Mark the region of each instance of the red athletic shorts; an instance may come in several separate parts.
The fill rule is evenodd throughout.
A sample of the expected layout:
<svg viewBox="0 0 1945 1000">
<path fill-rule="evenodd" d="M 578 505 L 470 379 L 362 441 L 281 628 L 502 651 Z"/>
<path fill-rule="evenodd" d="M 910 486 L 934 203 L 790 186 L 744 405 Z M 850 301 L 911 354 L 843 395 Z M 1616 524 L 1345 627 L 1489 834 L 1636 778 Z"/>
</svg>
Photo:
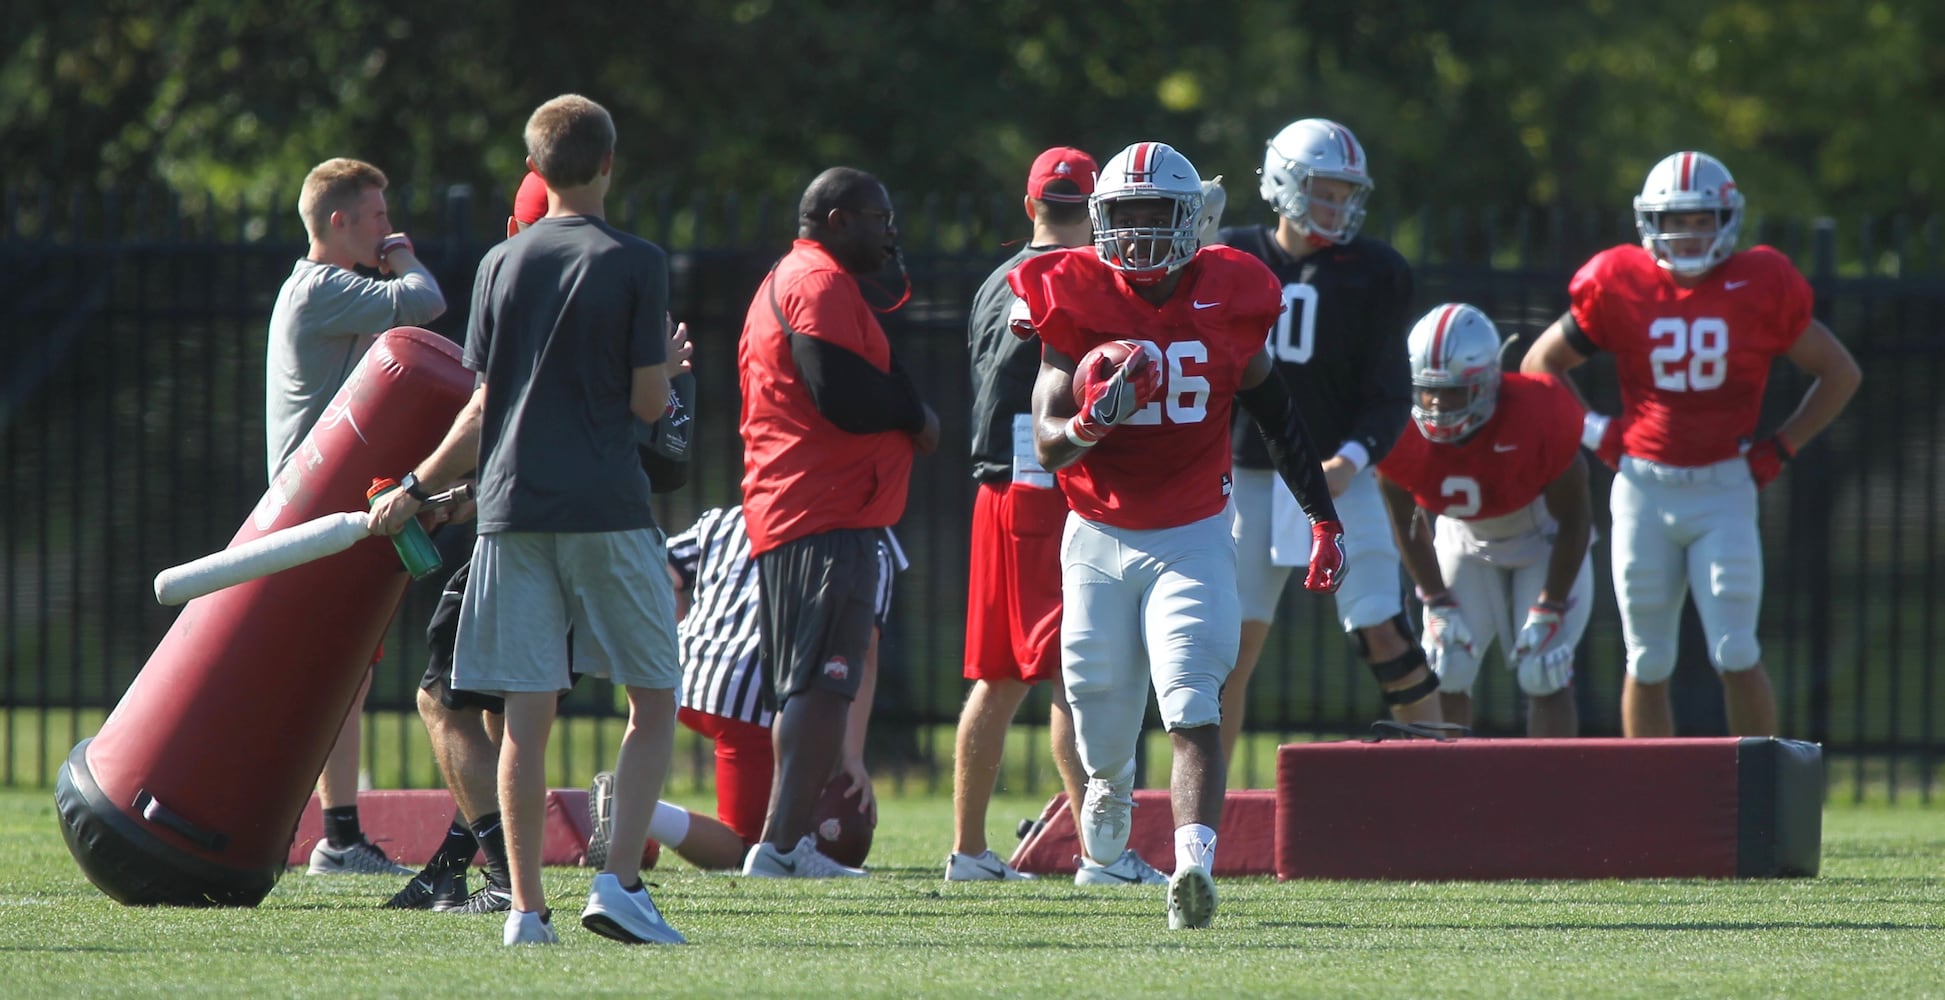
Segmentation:
<svg viewBox="0 0 1945 1000">
<path fill-rule="evenodd" d="M 755 844 L 760 837 L 767 811 L 774 771 L 774 752 L 770 730 L 757 724 L 706 713 L 685 707 L 679 709 L 677 719 L 684 726 L 715 741 L 718 818 L 748 844 Z"/>
<path fill-rule="evenodd" d="M 1058 552 L 1069 505 L 1060 490 L 1009 484 L 981 484 L 975 500 L 969 574 L 964 677 L 975 680 L 1022 680 L 1032 684 L 1057 676 L 1060 666 L 1061 575 Z"/>
</svg>

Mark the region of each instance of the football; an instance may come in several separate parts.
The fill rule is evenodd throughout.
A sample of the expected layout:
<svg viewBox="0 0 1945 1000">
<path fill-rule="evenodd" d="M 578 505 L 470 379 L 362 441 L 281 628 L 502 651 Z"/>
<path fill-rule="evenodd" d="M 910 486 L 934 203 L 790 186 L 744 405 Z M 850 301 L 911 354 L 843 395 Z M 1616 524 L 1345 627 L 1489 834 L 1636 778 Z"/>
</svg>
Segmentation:
<svg viewBox="0 0 1945 1000">
<path fill-rule="evenodd" d="M 1072 390 L 1076 404 L 1080 406 L 1086 405 L 1087 394 L 1094 384 L 1112 375 L 1133 351 L 1125 341 L 1107 341 L 1096 346 L 1087 352 L 1077 365 L 1072 381 Z"/>
<path fill-rule="evenodd" d="M 857 796 L 846 797 L 845 792 L 850 786 L 850 778 L 840 773 L 827 784 L 816 805 L 813 816 L 817 847 L 820 852 L 844 865 L 855 867 L 862 866 L 872 846 L 874 831 L 874 819 L 869 813 L 859 813 Z"/>
</svg>

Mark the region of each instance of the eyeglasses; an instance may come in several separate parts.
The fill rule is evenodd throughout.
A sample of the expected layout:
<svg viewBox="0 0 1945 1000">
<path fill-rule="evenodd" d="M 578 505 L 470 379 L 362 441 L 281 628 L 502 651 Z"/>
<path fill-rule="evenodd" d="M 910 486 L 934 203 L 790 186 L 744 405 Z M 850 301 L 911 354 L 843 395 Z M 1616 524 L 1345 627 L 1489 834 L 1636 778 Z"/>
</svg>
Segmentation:
<svg viewBox="0 0 1945 1000">
<path fill-rule="evenodd" d="M 883 219 L 883 228 L 888 231 L 894 227 L 895 212 L 869 209 L 846 209 L 854 215 Z"/>
</svg>

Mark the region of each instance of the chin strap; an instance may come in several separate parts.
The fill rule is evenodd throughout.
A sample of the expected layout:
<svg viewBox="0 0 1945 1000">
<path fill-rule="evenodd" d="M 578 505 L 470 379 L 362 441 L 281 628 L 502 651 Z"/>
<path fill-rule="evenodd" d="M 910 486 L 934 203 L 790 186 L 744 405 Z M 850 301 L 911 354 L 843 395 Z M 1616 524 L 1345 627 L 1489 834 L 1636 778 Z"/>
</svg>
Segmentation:
<svg viewBox="0 0 1945 1000">
<path fill-rule="evenodd" d="M 912 282 L 903 257 L 902 248 L 894 246 L 893 255 L 895 264 L 903 284 L 903 292 L 893 304 L 885 308 L 881 309 L 867 302 L 867 306 L 875 313 L 881 315 L 888 315 L 897 311 L 908 303 L 912 294 Z M 873 288 L 882 291 L 887 291 L 875 281 L 869 281 Z"/>
</svg>

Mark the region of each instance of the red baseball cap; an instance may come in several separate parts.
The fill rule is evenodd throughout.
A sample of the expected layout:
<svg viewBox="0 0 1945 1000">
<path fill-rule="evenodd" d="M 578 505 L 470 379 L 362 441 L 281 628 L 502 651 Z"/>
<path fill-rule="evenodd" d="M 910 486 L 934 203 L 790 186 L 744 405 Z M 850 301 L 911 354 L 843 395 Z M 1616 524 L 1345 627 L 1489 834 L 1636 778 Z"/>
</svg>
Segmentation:
<svg viewBox="0 0 1945 1000">
<path fill-rule="evenodd" d="M 520 186 L 515 198 L 513 216 L 521 225 L 530 225 L 546 215 L 548 210 L 547 188 L 543 179 L 537 172 L 529 171 Z"/>
<path fill-rule="evenodd" d="M 1095 160 L 1084 151 L 1071 147 L 1055 147 L 1043 151 L 1034 161 L 1028 178 L 1027 193 L 1030 198 L 1048 202 L 1080 203 L 1085 201 L 1094 191 L 1098 167 Z M 1049 191 L 1049 186 L 1058 182 L 1066 182 Z"/>
</svg>

